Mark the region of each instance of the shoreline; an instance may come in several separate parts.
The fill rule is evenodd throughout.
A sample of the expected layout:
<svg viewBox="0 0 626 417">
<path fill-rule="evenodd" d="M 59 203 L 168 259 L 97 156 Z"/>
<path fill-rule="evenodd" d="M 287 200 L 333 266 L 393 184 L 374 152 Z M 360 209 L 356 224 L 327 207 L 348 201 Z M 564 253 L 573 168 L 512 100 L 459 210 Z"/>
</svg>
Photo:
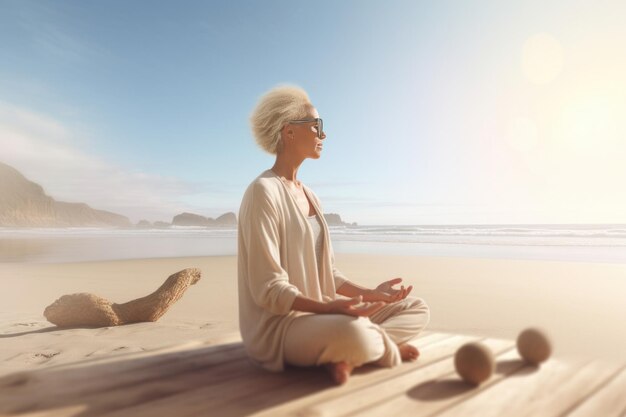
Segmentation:
<svg viewBox="0 0 626 417">
<path fill-rule="evenodd" d="M 216 237 L 188 236 L 150 238 L 145 236 L 103 238 L 95 236 L 67 236 L 40 239 L 36 237 L 28 238 L 0 238 L 0 264 L 46 264 L 53 263 L 57 264 L 127 260 L 193 258 L 191 257 L 236 256 L 237 248 L 236 236 L 226 237 L 222 236 Z M 475 259 L 492 259 L 515 260 L 594 263 L 601 264 L 626 264 L 626 246 L 620 245 L 605 246 L 521 245 L 485 244 L 481 243 L 412 242 L 367 240 L 345 240 L 341 238 L 333 238 L 333 245 L 336 254 L 356 254 L 376 256 L 400 256 Z"/>
<path fill-rule="evenodd" d="M 537 225 L 383 226 L 331 227 L 330 231 L 335 253 L 456 258 L 470 258 L 608 263 L 626 264 L 626 225 L 606 224 L 602 225 Z M 46 263 L 50 262 L 61 263 L 126 259 L 149 259 L 237 255 L 237 228 L 125 229 L 21 229 L 9 230 L 0 228 L 0 263 Z"/>
</svg>

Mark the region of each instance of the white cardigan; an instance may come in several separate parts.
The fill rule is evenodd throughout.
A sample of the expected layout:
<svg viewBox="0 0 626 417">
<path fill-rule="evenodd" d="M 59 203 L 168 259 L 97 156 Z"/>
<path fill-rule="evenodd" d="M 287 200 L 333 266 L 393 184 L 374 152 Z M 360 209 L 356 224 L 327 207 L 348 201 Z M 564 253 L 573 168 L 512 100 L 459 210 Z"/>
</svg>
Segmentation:
<svg viewBox="0 0 626 417">
<path fill-rule="evenodd" d="M 294 318 L 305 313 L 290 310 L 296 295 L 302 295 L 318 301 L 335 300 L 336 291 L 347 279 L 334 266 L 334 257 L 327 225 L 317 196 L 308 187 L 302 186 L 319 217 L 322 225 L 323 243 L 321 261 L 322 268 L 318 271 L 313 232 L 306 216 L 298 206 L 294 198 L 278 176 L 271 170 L 267 170 L 255 179 L 246 190 L 240 207 L 238 223 L 238 270 L 239 322 L 241 335 L 248 354 L 254 361 L 268 370 L 279 371 L 284 368 L 283 345 L 286 329 Z"/>
</svg>

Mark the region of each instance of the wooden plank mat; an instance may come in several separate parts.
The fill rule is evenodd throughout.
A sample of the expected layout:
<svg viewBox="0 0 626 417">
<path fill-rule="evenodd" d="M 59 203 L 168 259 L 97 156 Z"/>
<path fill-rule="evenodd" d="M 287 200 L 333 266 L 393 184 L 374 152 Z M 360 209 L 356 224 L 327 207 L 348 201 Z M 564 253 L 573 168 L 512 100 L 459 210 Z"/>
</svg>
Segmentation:
<svg viewBox="0 0 626 417">
<path fill-rule="evenodd" d="M 590 416 L 596 416 L 611 417 L 626 416 L 626 366 L 624 368 L 603 386 L 587 398 L 587 400 L 581 403 L 567 415 L 573 417 Z"/>
<path fill-rule="evenodd" d="M 539 368 L 526 365 L 519 359 L 513 341 L 481 338 L 463 335 L 427 332 L 413 342 L 421 352 L 419 360 L 390 369 L 367 366 L 358 369 L 347 384 L 338 387 L 333 385 L 324 370 L 315 368 L 290 368 L 284 373 L 272 373 L 257 369 L 248 359 L 238 336 L 229 335 L 222 339 L 187 344 L 149 352 L 133 353 L 10 375 L 0 379 L 0 416 L 106 416 L 110 417 L 169 416 L 354 416 L 512 416 L 625 416 L 626 409 L 626 366 L 595 361 L 551 359 Z M 480 340 L 490 347 L 497 359 L 497 371 L 487 382 L 475 389 L 458 379 L 453 366 L 453 354 L 463 343 Z"/>
<path fill-rule="evenodd" d="M 134 416 L 152 416 L 157 412 L 165 408 L 174 410 L 178 416 L 213 415 L 216 409 L 220 409 L 219 416 L 236 415 L 247 415 L 281 403 L 295 402 L 299 399 L 335 388 L 325 373 L 319 369 L 300 369 L 292 368 L 286 373 L 269 373 L 253 368 L 247 378 L 240 378 L 236 380 L 224 380 L 209 384 L 205 383 L 194 390 L 190 390 L 160 401 L 140 404 L 135 407 L 106 415 L 111 416 L 122 416 L 129 411 Z M 451 335 L 431 335 L 417 340 L 425 340 L 434 343 L 454 336 Z"/>
</svg>

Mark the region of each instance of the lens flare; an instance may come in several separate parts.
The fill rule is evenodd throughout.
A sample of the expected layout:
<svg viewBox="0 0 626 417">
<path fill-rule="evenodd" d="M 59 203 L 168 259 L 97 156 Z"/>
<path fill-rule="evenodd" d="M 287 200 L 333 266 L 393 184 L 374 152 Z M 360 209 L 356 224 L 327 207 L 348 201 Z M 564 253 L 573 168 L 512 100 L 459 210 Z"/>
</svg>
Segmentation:
<svg viewBox="0 0 626 417">
<path fill-rule="evenodd" d="M 563 48 L 558 40 L 552 36 L 546 33 L 542 33 L 533 36 L 526 40 L 523 47 L 522 62 L 522 70 L 525 77 L 534 84 L 546 84 L 552 82 L 561 72 L 563 67 L 564 55 Z"/>
</svg>

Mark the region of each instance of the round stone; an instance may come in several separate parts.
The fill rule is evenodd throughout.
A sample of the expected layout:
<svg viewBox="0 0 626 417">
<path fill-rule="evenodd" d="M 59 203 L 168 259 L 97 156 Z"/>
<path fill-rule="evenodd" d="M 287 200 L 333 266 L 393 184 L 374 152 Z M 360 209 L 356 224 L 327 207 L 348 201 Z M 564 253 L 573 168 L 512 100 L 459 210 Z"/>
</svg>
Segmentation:
<svg viewBox="0 0 626 417">
<path fill-rule="evenodd" d="M 536 328 L 529 328 L 522 331 L 517 338 L 517 348 L 520 355 L 525 361 L 531 364 L 537 365 L 549 358 L 552 350 L 551 343 L 546 333 L 540 329 Z"/>
<path fill-rule="evenodd" d="M 478 342 L 472 342 L 463 345 L 457 351 L 455 355 L 454 362 L 456 370 L 463 380 L 474 385 L 478 385 L 485 381 L 493 374 L 495 366 L 494 358 L 490 349 L 483 344 Z"/>
</svg>

